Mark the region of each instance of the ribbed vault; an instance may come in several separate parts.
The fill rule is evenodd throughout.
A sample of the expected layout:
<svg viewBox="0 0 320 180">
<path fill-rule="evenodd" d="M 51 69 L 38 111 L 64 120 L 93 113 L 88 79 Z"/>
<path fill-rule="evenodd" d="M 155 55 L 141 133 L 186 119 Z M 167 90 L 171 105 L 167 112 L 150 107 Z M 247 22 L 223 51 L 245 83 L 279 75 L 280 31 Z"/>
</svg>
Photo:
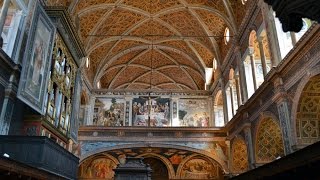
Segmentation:
<svg viewBox="0 0 320 180">
<path fill-rule="evenodd" d="M 72 1 L 58 0 L 50 5 L 62 5 L 67 6 L 78 29 L 78 32 L 90 59 L 90 65 L 86 70 L 87 78 L 96 89 L 98 81 L 103 89 L 147 89 L 151 88 L 161 90 L 203 90 L 205 86 L 205 68 L 212 68 L 214 58 L 222 62 L 222 51 L 221 43 L 223 39 L 226 26 L 230 29 L 231 35 L 235 34 L 239 25 L 239 19 L 242 19 L 244 6 L 240 0 L 231 1 L 227 0 L 76 0 Z"/>
</svg>

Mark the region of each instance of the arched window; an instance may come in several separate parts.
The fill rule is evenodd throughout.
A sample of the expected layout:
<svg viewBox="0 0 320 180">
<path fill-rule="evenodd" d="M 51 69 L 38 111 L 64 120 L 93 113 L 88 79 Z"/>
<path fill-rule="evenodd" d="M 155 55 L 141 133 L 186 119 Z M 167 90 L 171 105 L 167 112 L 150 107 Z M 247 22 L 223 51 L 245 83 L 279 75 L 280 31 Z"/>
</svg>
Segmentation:
<svg viewBox="0 0 320 180">
<path fill-rule="evenodd" d="M 230 40 L 230 31 L 228 27 L 226 27 L 224 35 L 225 44 L 227 44 Z"/>
<path fill-rule="evenodd" d="M 248 0 L 241 0 L 242 4 L 245 5 L 247 1 Z"/>
<path fill-rule="evenodd" d="M 99 80 L 97 83 L 97 88 L 100 89 L 101 87 L 101 82 Z"/>
<path fill-rule="evenodd" d="M 224 119 L 223 106 L 223 99 L 221 90 L 220 89 L 216 95 L 214 103 L 214 117 L 215 123 L 213 124 L 217 127 L 221 127 L 225 125 Z"/>
<path fill-rule="evenodd" d="M 88 56 L 86 59 L 85 65 L 87 69 L 88 68 L 90 67 L 90 60 Z"/>
<path fill-rule="evenodd" d="M 217 61 L 214 57 L 213 62 L 213 71 L 215 72 L 217 69 L 218 63 L 217 65 Z"/>
<path fill-rule="evenodd" d="M 278 18 L 275 17 L 275 13 L 273 13 L 275 22 L 275 24 L 279 45 L 281 57 L 283 59 L 293 47 L 295 44 L 304 34 L 310 27 L 312 23 L 309 19 L 303 19 L 303 26 L 299 33 L 289 32 L 283 32 L 282 25 Z"/>
<path fill-rule="evenodd" d="M 226 92 L 227 102 L 228 120 L 231 120 L 234 115 L 236 114 L 236 110 L 238 109 L 238 96 L 236 84 L 235 73 L 233 69 L 231 67 L 229 74 L 229 82 L 227 83 Z"/>
</svg>

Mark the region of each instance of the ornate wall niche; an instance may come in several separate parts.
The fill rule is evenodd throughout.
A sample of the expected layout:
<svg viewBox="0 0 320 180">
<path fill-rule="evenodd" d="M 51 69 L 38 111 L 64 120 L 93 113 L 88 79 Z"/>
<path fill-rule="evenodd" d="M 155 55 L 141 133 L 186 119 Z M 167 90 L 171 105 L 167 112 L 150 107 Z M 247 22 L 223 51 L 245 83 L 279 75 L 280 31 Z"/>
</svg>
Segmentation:
<svg viewBox="0 0 320 180">
<path fill-rule="evenodd" d="M 272 118 L 270 117 L 264 117 L 258 124 L 256 132 L 255 143 L 255 154 L 256 162 L 259 163 L 267 163 L 272 161 L 279 157 L 285 156 L 284 155 L 284 149 L 282 136 L 279 124 Z"/>
<path fill-rule="evenodd" d="M 218 163 L 205 157 L 201 156 L 194 155 L 188 157 L 182 161 L 177 171 L 177 178 L 182 179 L 221 179 L 222 177 L 222 170 Z"/>
<path fill-rule="evenodd" d="M 298 145 L 306 145 L 314 143 L 320 140 L 320 131 L 319 133 L 320 124 L 319 126 L 320 120 L 319 121 L 320 113 L 320 79 L 320 75 L 317 75 L 309 79 L 309 80 L 304 87 L 301 93 L 298 105 L 297 112 L 291 112 L 296 114 L 296 131 L 297 141 Z"/>
<path fill-rule="evenodd" d="M 247 146 L 245 142 L 242 138 L 237 137 L 232 141 L 231 158 L 231 169 L 232 173 L 242 173 L 248 170 L 248 159 Z"/>
</svg>

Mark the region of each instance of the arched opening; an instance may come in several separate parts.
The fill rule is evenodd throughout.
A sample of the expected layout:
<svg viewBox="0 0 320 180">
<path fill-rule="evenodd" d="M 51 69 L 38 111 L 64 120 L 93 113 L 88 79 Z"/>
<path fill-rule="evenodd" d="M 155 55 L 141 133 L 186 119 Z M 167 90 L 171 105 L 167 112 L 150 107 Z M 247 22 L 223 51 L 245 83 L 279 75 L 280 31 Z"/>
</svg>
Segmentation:
<svg viewBox="0 0 320 180">
<path fill-rule="evenodd" d="M 225 125 L 224 119 L 223 106 L 223 99 L 221 90 L 220 89 L 216 95 L 214 103 L 214 122 L 215 120 L 214 125 L 217 127 L 221 127 Z"/>
<path fill-rule="evenodd" d="M 257 164 L 258 163 L 267 163 L 272 161 L 280 157 L 284 156 L 284 149 L 282 136 L 279 124 L 274 120 L 270 117 L 268 117 L 261 120 L 257 129 L 257 133 L 255 143 L 256 151 L 255 155 Z"/>
<path fill-rule="evenodd" d="M 319 141 L 320 137 L 320 124 L 319 126 L 320 121 L 319 116 L 320 118 L 320 105 L 319 107 L 320 99 L 319 93 L 320 91 L 320 75 L 316 75 L 309 80 L 305 86 L 300 96 L 297 110 L 296 121 L 296 130 L 298 145 L 305 146 Z"/>
<path fill-rule="evenodd" d="M 145 157 L 143 161 L 145 164 L 149 164 L 152 170 L 152 174 L 151 178 L 154 180 L 165 180 L 169 179 L 168 170 L 165 164 L 160 160 L 156 158 L 148 157 L 146 159 Z"/>
<path fill-rule="evenodd" d="M 235 71 L 231 68 L 229 74 L 229 82 L 227 83 L 226 90 L 227 103 L 228 119 L 230 121 L 236 113 L 236 111 L 238 108 L 238 89 L 235 75 Z"/>
<path fill-rule="evenodd" d="M 248 170 L 248 161 L 247 146 L 243 139 L 241 138 L 235 138 L 232 143 L 232 152 L 231 150 L 232 155 L 231 168 L 233 173 L 242 173 Z"/>
</svg>

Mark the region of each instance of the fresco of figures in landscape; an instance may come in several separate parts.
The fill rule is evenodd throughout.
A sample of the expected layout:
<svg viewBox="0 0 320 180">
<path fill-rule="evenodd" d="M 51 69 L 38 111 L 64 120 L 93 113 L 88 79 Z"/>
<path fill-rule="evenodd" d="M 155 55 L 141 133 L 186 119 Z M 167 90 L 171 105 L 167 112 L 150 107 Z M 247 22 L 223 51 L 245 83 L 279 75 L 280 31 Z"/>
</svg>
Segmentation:
<svg viewBox="0 0 320 180">
<path fill-rule="evenodd" d="M 179 121 L 178 123 L 174 123 L 174 126 L 179 126 L 198 127 L 209 127 L 209 111 L 208 104 L 207 100 L 186 99 L 180 99 L 179 102 L 179 109 L 178 113 L 179 117 Z"/>
<path fill-rule="evenodd" d="M 98 179 L 102 178 L 107 179 L 111 179 L 115 176 L 113 170 L 118 163 L 124 164 L 126 157 L 144 157 L 145 163 L 149 163 L 153 169 L 152 177 L 155 179 L 168 179 L 168 177 L 175 177 L 179 179 L 218 179 L 222 177 L 222 170 L 219 164 L 214 160 L 201 154 L 185 150 L 170 148 L 144 147 L 138 148 L 129 148 L 113 150 L 101 153 L 92 157 L 90 157 L 81 162 L 79 170 L 79 179 Z"/>
<path fill-rule="evenodd" d="M 148 125 L 152 126 L 163 127 L 170 126 L 170 99 L 168 98 L 151 97 L 147 97 L 145 98 L 141 97 L 139 98 L 134 98 L 132 104 L 132 121 L 134 126 L 148 126 Z M 148 121 L 150 115 L 150 122 L 148 122 Z"/>
<path fill-rule="evenodd" d="M 108 98 L 97 98 L 95 102 L 93 119 L 93 123 L 94 125 L 103 126 L 123 126 L 124 124 L 124 107 L 125 103 L 124 99 Z"/>
<path fill-rule="evenodd" d="M 79 179 L 102 179 L 109 180 L 113 179 L 114 175 L 114 173 L 113 169 L 117 167 L 116 162 L 115 162 L 112 160 L 110 158 L 101 156 L 102 157 L 95 157 L 85 161 L 85 162 L 80 165 L 79 172 Z"/>
</svg>

